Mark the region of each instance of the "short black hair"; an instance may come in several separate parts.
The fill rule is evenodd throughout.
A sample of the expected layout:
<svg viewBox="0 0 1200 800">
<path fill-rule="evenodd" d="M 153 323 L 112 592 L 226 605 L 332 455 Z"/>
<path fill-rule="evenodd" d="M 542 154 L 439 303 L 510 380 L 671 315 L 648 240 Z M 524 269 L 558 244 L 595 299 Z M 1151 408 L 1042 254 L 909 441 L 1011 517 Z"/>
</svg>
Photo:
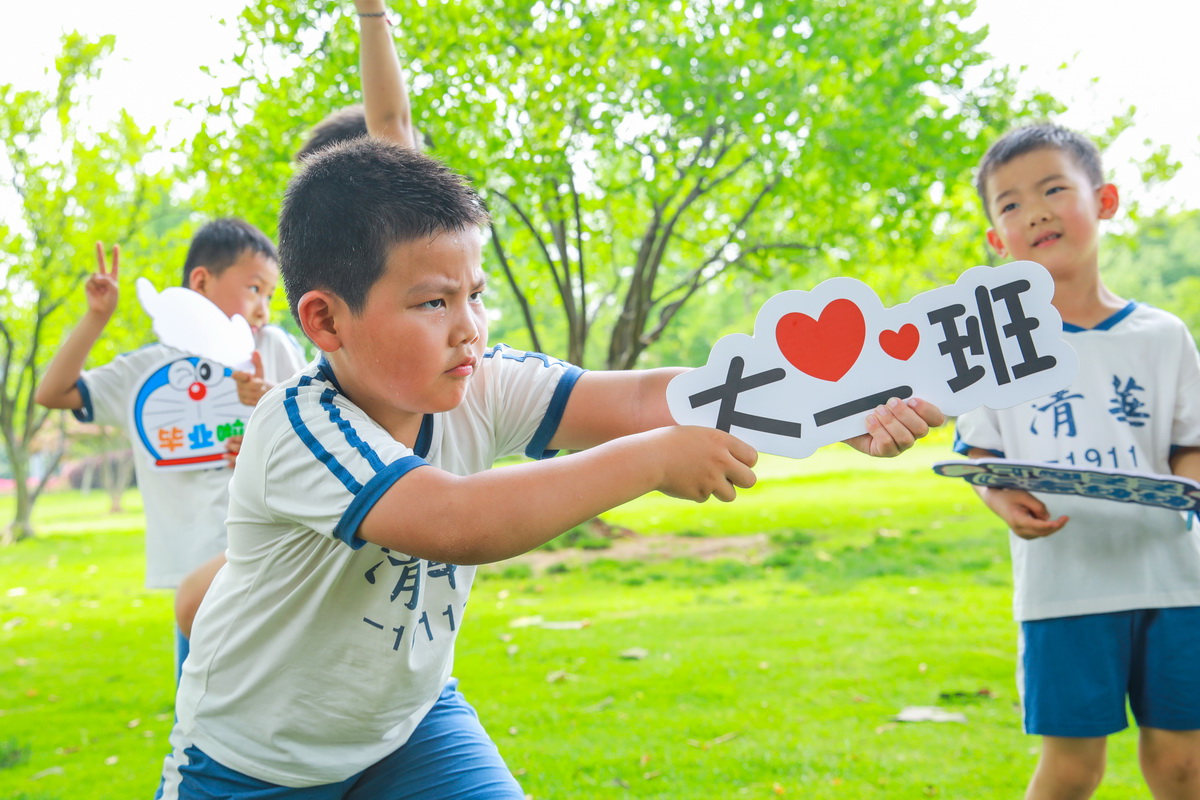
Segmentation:
<svg viewBox="0 0 1200 800">
<path fill-rule="evenodd" d="M 996 170 L 1020 156 L 1037 150 L 1052 149 L 1068 153 L 1082 169 L 1095 188 L 1105 183 L 1100 151 L 1094 142 L 1086 136 L 1053 123 L 1042 122 L 1012 129 L 991 145 L 980 162 L 975 179 L 975 187 L 990 221 L 991 215 L 986 194 L 988 180 Z"/>
<path fill-rule="evenodd" d="M 303 163 L 286 190 L 279 218 L 280 268 L 290 310 L 298 323 L 297 305 L 303 294 L 316 289 L 330 291 L 344 300 L 352 313 L 362 313 L 369 290 L 381 278 L 393 246 L 431 236 L 483 228 L 491 221 L 481 199 L 464 178 L 436 159 L 391 142 L 365 137 L 338 144 L 314 154 Z"/>
<path fill-rule="evenodd" d="M 343 142 L 368 136 L 364 107 L 360 104 L 346 107 L 330 113 L 313 128 L 308 138 L 296 154 L 296 160 L 302 162 L 321 149 Z"/>
<path fill-rule="evenodd" d="M 204 266 L 214 276 L 219 275 L 236 262 L 247 250 L 264 255 L 273 261 L 279 261 L 276 248 L 269 238 L 254 226 L 238 218 L 219 218 L 204 224 L 195 234 L 190 243 L 183 270 L 182 284 L 185 288 L 189 285 L 190 275 L 196 266 Z"/>
</svg>

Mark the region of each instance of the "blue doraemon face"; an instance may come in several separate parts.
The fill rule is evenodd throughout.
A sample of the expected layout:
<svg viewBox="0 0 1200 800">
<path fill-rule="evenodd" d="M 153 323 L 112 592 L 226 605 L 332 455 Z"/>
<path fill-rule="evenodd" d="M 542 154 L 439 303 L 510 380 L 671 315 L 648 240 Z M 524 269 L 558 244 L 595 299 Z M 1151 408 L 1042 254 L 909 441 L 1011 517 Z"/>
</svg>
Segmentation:
<svg viewBox="0 0 1200 800">
<path fill-rule="evenodd" d="M 155 468 L 170 471 L 201 469 L 222 466 L 228 437 L 242 434 L 251 409 L 238 400 L 236 383 L 231 376 L 231 370 L 216 362 L 193 356 L 172 360 L 153 369 L 142 379 L 133 404 L 133 425 Z"/>
</svg>

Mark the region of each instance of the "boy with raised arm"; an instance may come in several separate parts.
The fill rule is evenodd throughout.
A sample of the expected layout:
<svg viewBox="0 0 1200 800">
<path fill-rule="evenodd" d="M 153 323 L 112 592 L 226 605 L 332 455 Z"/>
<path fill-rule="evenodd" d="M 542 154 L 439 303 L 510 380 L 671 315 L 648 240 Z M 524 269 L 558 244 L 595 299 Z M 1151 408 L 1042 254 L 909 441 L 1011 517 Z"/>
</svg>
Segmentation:
<svg viewBox="0 0 1200 800">
<path fill-rule="evenodd" d="M 378 140 L 355 140 L 311 156 L 290 184 L 279 220 L 283 277 L 293 315 L 323 355 L 298 376 L 271 391 L 248 428 L 231 487 L 228 563 L 217 577 L 195 621 L 192 658 L 185 664 L 170 755 L 164 765 L 161 797 L 450 798 L 524 798 L 522 792 L 451 677 L 454 647 L 476 566 L 522 553 L 619 504 L 653 490 L 696 501 L 733 499 L 737 488 L 753 486 L 756 452 L 722 430 L 672 425 L 664 387 L 679 370 L 588 372 L 548 356 L 488 345 L 481 246 L 488 217 L 478 197 L 461 178 L 427 156 Z M 895 455 L 943 420 L 940 410 L 915 400 L 877 411 L 852 444 L 873 455 Z M 583 452 L 491 470 L 494 459 L 517 453 L 541 460 L 562 448 Z"/>
<path fill-rule="evenodd" d="M 1041 756 L 1025 796 L 1031 800 L 1090 797 L 1104 774 L 1107 736 L 1127 728 L 1126 702 L 1137 720 L 1142 771 L 1155 799 L 1200 799 L 1200 530 L 1188 530 L 1178 511 L 1065 495 L 1037 496 L 1020 490 L 976 488 L 984 503 L 1009 526 L 1014 576 L 1014 614 L 1020 625 L 1018 676 L 1026 733 L 1042 735 Z M 955 449 L 972 457 L 995 456 L 1079 466 L 1098 466 L 1200 479 L 1200 357 L 1186 325 L 1167 312 L 1117 297 L 1100 280 L 1098 261 L 1101 222 L 1113 218 L 1119 205 L 1117 188 L 1104 180 L 1099 151 L 1088 138 L 1054 125 L 1042 124 L 1010 131 L 989 149 L 978 168 L 977 188 L 991 225 L 986 238 L 1001 257 L 1040 262 L 1055 279 L 1054 304 L 1081 365 L 1075 382 L 1053 395 L 1005 410 L 979 409 L 959 417 Z"/>
<path fill-rule="evenodd" d="M 36 401 L 49 408 L 72 410 L 77 419 L 125 429 L 135 454 L 135 470 L 146 517 L 146 586 L 175 589 L 187 574 L 224 549 L 230 470 L 223 463 L 212 469 L 177 472 L 158 471 L 130 425 L 132 406 L 147 374 L 157 366 L 190 355 L 161 343 L 151 344 L 84 372 L 86 358 L 118 307 L 119 248 L 114 245 L 109 268 L 101 245 L 97 244 L 98 268 L 85 285 L 87 312 L 52 359 L 37 390 Z M 269 325 L 269 303 L 278 279 L 275 249 L 269 239 L 254 227 L 238 219 L 217 219 L 202 226 L 192 239 L 183 269 L 182 285 L 208 298 L 228 316 L 243 315 L 255 336 L 255 373 L 234 372 L 240 401 L 252 406 L 270 385 L 296 372 L 304 363 L 303 353 L 293 338 L 282 329 Z M 187 655 L 187 637 L 176 636 L 176 668 Z"/>
<path fill-rule="evenodd" d="M 317 151 L 341 142 L 370 135 L 412 148 L 418 147 L 418 137 L 411 120 L 411 108 L 406 85 L 392 37 L 391 26 L 383 0 L 355 0 L 360 32 L 360 70 L 364 104 L 345 107 L 330 114 L 315 126 L 296 154 L 296 160 L 301 162 Z M 226 561 L 222 551 L 192 571 L 180 582 L 176 595 L 175 609 L 176 623 L 185 637 L 189 635 L 197 610 L 215 575 Z M 230 464 L 234 464 L 241 437 L 230 443 Z"/>
</svg>

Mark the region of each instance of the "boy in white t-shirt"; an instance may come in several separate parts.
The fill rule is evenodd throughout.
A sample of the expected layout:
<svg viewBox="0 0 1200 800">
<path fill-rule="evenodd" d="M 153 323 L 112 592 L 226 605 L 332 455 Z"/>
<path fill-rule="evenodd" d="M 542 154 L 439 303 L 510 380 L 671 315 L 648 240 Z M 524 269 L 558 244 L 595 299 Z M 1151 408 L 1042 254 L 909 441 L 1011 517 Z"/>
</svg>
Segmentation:
<svg viewBox="0 0 1200 800">
<path fill-rule="evenodd" d="M 411 104 L 392 33 L 392 23 L 382 0 L 354 0 L 360 32 L 360 67 L 363 104 L 343 108 L 328 115 L 315 126 L 296 153 L 295 160 L 300 163 L 313 154 L 332 145 L 369 135 L 388 140 L 407 147 L 419 148 L 420 136 L 413 126 Z M 223 552 L 185 575 L 177 590 L 175 608 L 177 625 L 185 636 L 189 635 L 195 615 L 212 580 L 225 561 Z M 239 440 L 231 444 L 231 462 L 235 457 Z"/>
<path fill-rule="evenodd" d="M 292 314 L 323 355 L 303 372 L 270 392 L 250 423 L 231 483 L 228 559 L 198 611 L 177 702 L 177 720 L 159 794 L 163 798 L 233 797 L 378 798 L 521 798 L 525 797 L 452 679 L 453 650 L 476 565 L 516 556 L 625 501 L 654 490 L 693 500 L 733 500 L 737 488 L 753 485 L 754 449 L 719 429 L 674 426 L 665 402 L 665 384 L 681 370 L 587 372 L 546 355 L 488 346 L 481 245 L 488 218 L 479 198 L 460 177 L 426 156 L 384 141 L 358 139 L 310 157 L 288 187 L 280 219 L 281 265 Z M 943 420 L 940 410 L 916 400 L 879 409 L 868 418 L 868 433 L 850 442 L 869 454 L 893 456 Z M 494 459 L 515 453 L 541 460 L 560 448 L 583 452 L 490 470 Z"/>
<path fill-rule="evenodd" d="M 154 369 L 191 355 L 161 343 L 151 344 L 90 370 L 82 371 L 85 360 L 114 313 L 118 302 L 119 247 L 113 247 L 111 270 L 107 265 L 102 246 L 97 244 L 99 267 L 84 287 L 89 309 L 48 365 L 35 397 L 45 407 L 72 410 L 79 420 L 125 428 L 134 451 L 136 478 L 143 498 L 146 527 L 146 586 L 174 589 L 188 573 L 224 549 L 230 468 L 221 461 L 212 469 L 170 472 L 153 469 L 151 457 L 131 425 L 133 403 Z M 223 379 L 235 381 L 239 401 L 252 407 L 271 385 L 297 372 L 304 364 L 303 352 L 291 334 L 268 324 L 270 299 L 278 279 L 276 248 L 264 234 L 240 219 L 217 219 L 202 226 L 192 239 L 183 269 L 183 285 L 208 298 L 227 315 L 241 314 L 250 325 L 255 337 L 255 370 L 224 375 L 224 369 L 198 361 L 197 370 L 207 371 L 202 380 L 209 384 Z M 187 654 L 187 639 L 177 634 L 177 668 Z"/>
<path fill-rule="evenodd" d="M 1026 798 L 1087 798 L 1098 786 L 1105 768 L 1106 736 L 1126 728 L 1126 701 L 1138 720 L 1142 773 L 1156 798 L 1200 798 L 1200 531 L 1187 529 L 1179 512 L 1124 503 L 1062 495 L 1037 496 L 1018 490 L 977 488 L 982 500 L 1009 525 L 1014 575 L 1014 613 L 1022 628 L 1018 672 L 1027 733 L 1043 735 L 1042 752 Z M 1075 382 L 1052 395 L 1006 410 L 979 409 L 959 417 L 955 449 L 964 454 L 1200 477 L 1200 357 L 1185 324 L 1167 312 L 1115 296 L 1101 281 L 1098 265 L 1099 225 L 1118 210 L 1117 187 L 1104 181 L 1099 152 L 1086 137 L 1046 123 L 1015 130 L 995 142 L 981 162 L 976 185 L 991 223 L 986 238 L 1002 257 L 1040 262 L 1055 279 L 1054 303 L 1081 366 Z"/>
</svg>

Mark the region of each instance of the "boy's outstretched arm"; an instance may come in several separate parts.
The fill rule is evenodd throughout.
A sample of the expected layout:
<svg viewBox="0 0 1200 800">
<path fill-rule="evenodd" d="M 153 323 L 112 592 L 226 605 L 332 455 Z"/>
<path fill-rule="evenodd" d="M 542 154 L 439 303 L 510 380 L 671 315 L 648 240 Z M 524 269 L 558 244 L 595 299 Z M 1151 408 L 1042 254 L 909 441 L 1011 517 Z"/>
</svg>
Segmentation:
<svg viewBox="0 0 1200 800">
<path fill-rule="evenodd" d="M 1005 489 L 977 486 L 972 487 L 990 510 L 1002 519 L 1015 535 L 1023 539 L 1035 539 L 1051 535 L 1062 529 L 1070 519 L 1066 515 L 1052 519 L 1049 510 L 1043 503 L 1030 493 L 1020 489 Z M 971 459 L 995 457 L 996 453 L 978 448 L 971 448 L 966 455 Z"/>
<path fill-rule="evenodd" d="M 701 502 L 714 496 L 723 501 L 733 501 L 738 487 L 749 488 L 756 480 L 752 469 L 758 454 L 748 445 L 725 432 L 703 427 L 671 426 L 619 438 L 582 452 L 550 460 L 493 469 L 463 477 L 429 466 L 415 468 L 393 484 L 365 516 L 358 530 L 359 538 L 412 556 L 461 565 L 488 563 L 521 554 L 618 505 L 657 489 L 672 496 Z"/>
<path fill-rule="evenodd" d="M 582 449 L 623 435 L 675 424 L 666 402 L 666 388 L 671 379 L 686 370 L 682 368 L 585 373 L 574 388 L 557 432 L 551 443 L 552 449 Z M 885 406 L 881 406 L 867 417 L 868 432 L 848 440 L 848 444 L 871 456 L 886 457 L 897 456 L 946 420 L 938 407 L 914 397 L 909 401 L 892 400 Z"/>
<path fill-rule="evenodd" d="M 98 268 L 85 285 L 88 309 L 82 320 L 77 324 L 50 362 L 35 393 L 35 401 L 48 408 L 61 409 L 80 409 L 83 405 L 83 399 L 76 385 L 88 354 L 116 309 L 119 293 L 118 287 L 119 245 L 113 245 L 111 268 L 107 265 L 103 246 L 99 241 L 96 245 Z"/>
<path fill-rule="evenodd" d="M 360 71 L 367 129 L 372 136 L 392 141 L 412 149 L 417 147 L 415 131 L 413 127 L 409 97 L 390 28 L 384 0 L 354 0 L 359 19 L 360 41 Z"/>
<path fill-rule="evenodd" d="M 669 382 L 686 368 L 661 368 L 644 370 L 592 371 L 584 373 L 573 388 L 557 430 L 550 444 L 551 449 L 581 450 L 619 437 L 676 424 L 670 413 L 666 399 L 666 389 Z"/>
</svg>

